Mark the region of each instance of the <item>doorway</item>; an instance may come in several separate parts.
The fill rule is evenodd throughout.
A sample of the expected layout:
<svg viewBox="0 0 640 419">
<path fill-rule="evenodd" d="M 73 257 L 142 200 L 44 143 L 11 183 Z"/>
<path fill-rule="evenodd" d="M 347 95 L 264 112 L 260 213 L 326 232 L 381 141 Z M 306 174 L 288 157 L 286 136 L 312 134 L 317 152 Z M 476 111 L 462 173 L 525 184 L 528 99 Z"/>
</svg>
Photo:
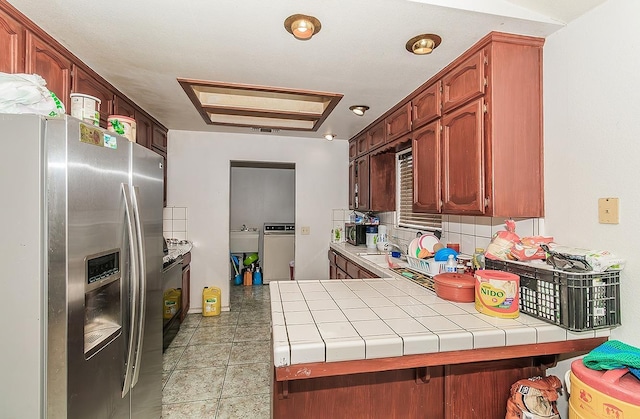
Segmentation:
<svg viewBox="0 0 640 419">
<path fill-rule="evenodd" d="M 229 213 L 230 253 L 235 254 L 240 261 L 240 268 L 242 268 L 244 258 L 255 251 L 258 255 L 258 262 L 253 266 L 262 268 L 265 256 L 264 247 L 264 233 L 263 229 L 265 224 L 288 224 L 293 225 L 295 221 L 295 164 L 279 162 L 230 161 L 230 209 Z M 240 242 L 240 246 L 236 246 L 238 237 L 251 239 Z M 290 256 L 292 262 L 295 258 L 295 245 Z M 232 275 L 236 274 L 232 267 Z"/>
</svg>

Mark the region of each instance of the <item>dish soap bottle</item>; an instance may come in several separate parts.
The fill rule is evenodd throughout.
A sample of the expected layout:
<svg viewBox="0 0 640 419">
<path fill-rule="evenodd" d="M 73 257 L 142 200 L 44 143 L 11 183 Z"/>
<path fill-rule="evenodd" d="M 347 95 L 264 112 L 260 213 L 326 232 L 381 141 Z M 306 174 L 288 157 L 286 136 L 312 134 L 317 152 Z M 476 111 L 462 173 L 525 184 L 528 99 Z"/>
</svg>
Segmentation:
<svg viewBox="0 0 640 419">
<path fill-rule="evenodd" d="M 455 273 L 457 270 L 457 264 L 454 255 L 449 254 L 447 261 L 445 265 L 445 272 L 448 273 Z"/>
</svg>

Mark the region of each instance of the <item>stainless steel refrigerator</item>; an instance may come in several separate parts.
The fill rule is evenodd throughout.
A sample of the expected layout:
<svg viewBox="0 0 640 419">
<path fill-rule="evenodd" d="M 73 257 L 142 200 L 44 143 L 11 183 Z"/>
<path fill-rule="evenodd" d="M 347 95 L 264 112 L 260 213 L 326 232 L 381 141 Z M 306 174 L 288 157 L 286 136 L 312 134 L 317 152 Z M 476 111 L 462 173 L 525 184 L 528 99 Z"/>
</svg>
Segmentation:
<svg viewBox="0 0 640 419">
<path fill-rule="evenodd" d="M 0 352 L 0 392 L 2 399 L 0 416 L 10 418 L 158 418 L 161 414 L 162 354 L 162 295 L 161 291 L 163 177 L 162 157 L 124 138 L 70 117 L 48 118 L 35 115 L 0 115 L 0 185 L 3 231 L 0 235 L 2 268 L 1 295 L 3 343 Z"/>
</svg>

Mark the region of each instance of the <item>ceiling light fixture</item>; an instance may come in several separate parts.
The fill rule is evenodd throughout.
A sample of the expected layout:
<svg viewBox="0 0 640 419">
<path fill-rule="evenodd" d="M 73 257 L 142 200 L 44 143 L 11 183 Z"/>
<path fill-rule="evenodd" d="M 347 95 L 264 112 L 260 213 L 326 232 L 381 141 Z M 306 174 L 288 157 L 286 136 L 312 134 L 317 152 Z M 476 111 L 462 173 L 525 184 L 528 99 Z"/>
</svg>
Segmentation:
<svg viewBox="0 0 640 419">
<path fill-rule="evenodd" d="M 329 134 L 325 134 L 324 137 L 327 141 L 332 141 L 335 137 L 335 135 L 330 133 Z"/>
<path fill-rule="evenodd" d="M 321 23 L 316 17 L 300 14 L 294 14 L 285 19 L 284 23 L 285 29 L 297 39 L 302 40 L 307 40 L 317 33 L 321 30 Z"/>
<path fill-rule="evenodd" d="M 406 47 L 407 51 L 417 55 L 423 55 L 430 54 L 433 50 L 439 46 L 442 40 L 440 36 L 433 34 L 422 34 L 412 38 L 406 43 Z"/>
<path fill-rule="evenodd" d="M 349 109 L 350 110 L 355 114 L 362 117 L 369 108 L 368 106 L 362 105 L 353 105 L 355 106 L 350 106 Z"/>
</svg>

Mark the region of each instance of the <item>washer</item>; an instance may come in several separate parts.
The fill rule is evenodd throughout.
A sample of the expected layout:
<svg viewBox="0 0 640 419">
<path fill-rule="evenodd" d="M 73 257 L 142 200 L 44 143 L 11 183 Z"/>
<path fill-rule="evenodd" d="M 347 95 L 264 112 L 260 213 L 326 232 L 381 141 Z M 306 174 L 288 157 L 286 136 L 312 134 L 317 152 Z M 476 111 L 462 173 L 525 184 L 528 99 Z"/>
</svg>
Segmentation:
<svg viewBox="0 0 640 419">
<path fill-rule="evenodd" d="M 287 280 L 291 279 L 289 263 L 295 259 L 295 224 L 291 223 L 265 223 L 263 231 L 263 255 L 262 259 L 263 275 L 263 283 L 269 283 L 270 281 Z"/>
</svg>

